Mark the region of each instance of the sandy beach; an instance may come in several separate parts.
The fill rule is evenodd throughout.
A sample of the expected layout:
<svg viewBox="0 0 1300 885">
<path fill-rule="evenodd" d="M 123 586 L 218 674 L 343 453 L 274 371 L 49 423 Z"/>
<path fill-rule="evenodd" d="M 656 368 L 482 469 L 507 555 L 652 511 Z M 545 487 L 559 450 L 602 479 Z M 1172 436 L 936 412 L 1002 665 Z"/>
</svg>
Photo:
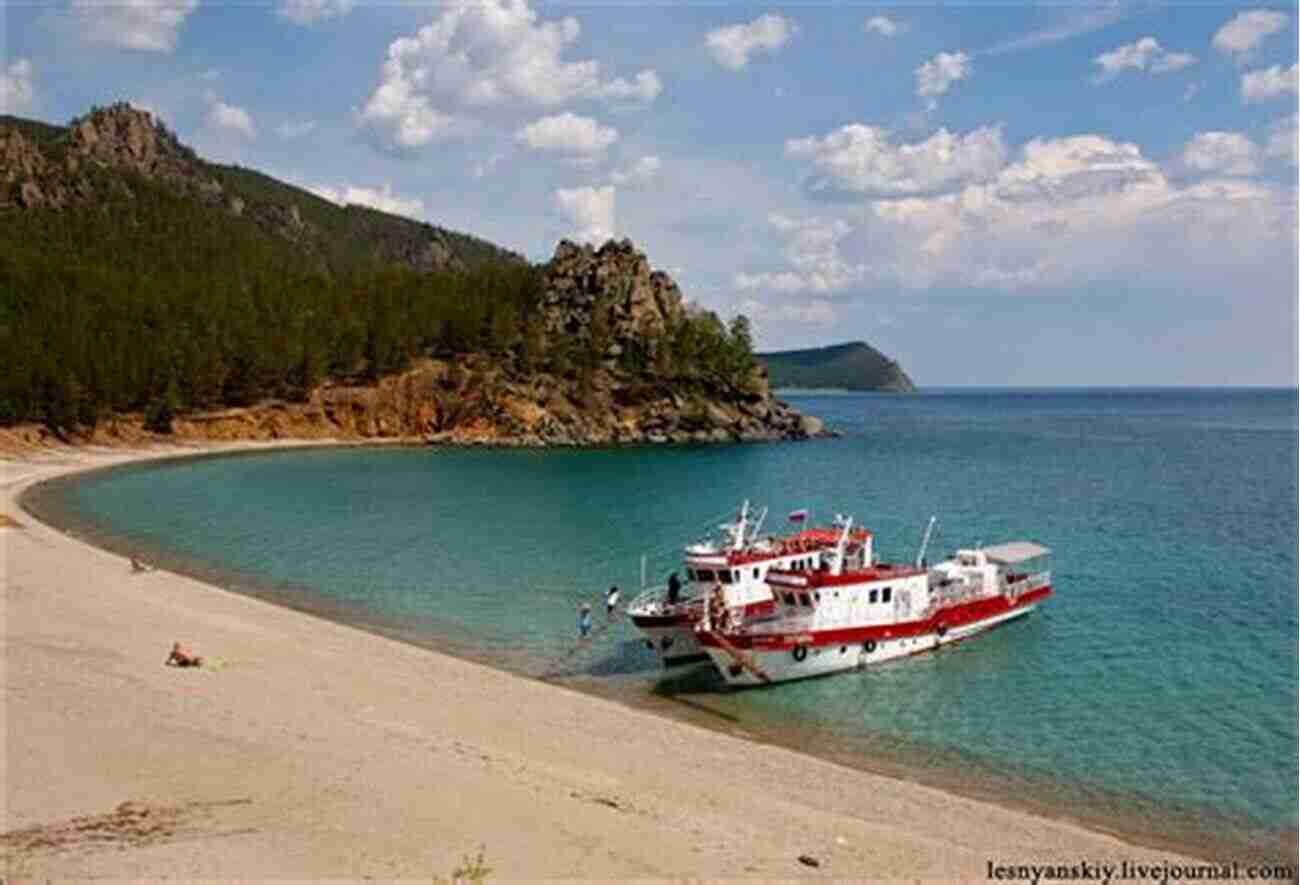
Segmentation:
<svg viewBox="0 0 1300 885">
<path fill-rule="evenodd" d="M 405 644 L 161 571 L 135 574 L 126 560 L 43 525 L 19 508 L 16 498 L 32 483 L 78 471 L 167 455 L 255 448 L 247 444 L 216 449 L 65 450 L 0 462 L 0 565 L 4 723 L 3 852 L 9 875 L 44 877 L 444 877 L 481 846 L 494 878 L 880 878 L 988 880 L 989 864 L 1190 863 L 1195 861 L 1125 843 L 1113 836 L 744 740 Z M 200 670 L 163 666 L 173 640 L 182 640 L 209 660 Z"/>
</svg>

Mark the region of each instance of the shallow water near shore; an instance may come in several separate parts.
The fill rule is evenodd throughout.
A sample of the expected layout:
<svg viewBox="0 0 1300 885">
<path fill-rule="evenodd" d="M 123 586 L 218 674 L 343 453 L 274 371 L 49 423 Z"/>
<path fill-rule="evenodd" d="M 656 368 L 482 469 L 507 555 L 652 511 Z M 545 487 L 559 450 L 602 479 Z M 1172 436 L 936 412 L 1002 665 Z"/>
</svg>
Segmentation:
<svg viewBox="0 0 1300 885">
<path fill-rule="evenodd" d="M 545 451 L 388 448 L 294 450 L 131 466 L 37 487 L 27 505 L 116 549 L 129 549 L 219 584 L 532 676 L 542 676 L 705 725 L 943 787 L 1069 816 L 1151 841 L 1277 855 L 1288 832 L 1294 853 L 1297 763 L 1297 399 L 1295 390 L 948 390 L 905 396 L 855 394 L 791 396 L 791 403 L 845 433 L 840 439 L 795 444 Z M 876 532 L 878 552 L 887 559 L 910 559 L 931 513 L 942 520 L 934 553 L 973 543 L 1032 537 L 1054 548 L 1056 596 L 1035 615 L 949 649 L 852 674 L 752 691 L 724 692 L 704 667 L 663 674 L 626 622 L 609 626 L 589 650 L 574 651 L 576 606 L 616 582 L 633 596 L 643 553 L 657 582 L 673 567 L 680 548 L 745 499 L 771 505 L 770 530 L 792 509 L 808 507 L 818 522 L 845 511 Z"/>
</svg>

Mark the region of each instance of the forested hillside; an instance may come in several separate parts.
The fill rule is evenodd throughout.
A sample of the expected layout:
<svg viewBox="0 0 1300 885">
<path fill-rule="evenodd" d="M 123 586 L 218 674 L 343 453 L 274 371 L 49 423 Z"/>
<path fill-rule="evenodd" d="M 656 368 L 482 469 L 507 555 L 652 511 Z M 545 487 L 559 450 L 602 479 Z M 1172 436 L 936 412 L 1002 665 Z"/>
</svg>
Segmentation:
<svg viewBox="0 0 1300 885">
<path fill-rule="evenodd" d="M 29 122 L 0 134 L 0 273 L 0 350 L 7 364 L 0 378 L 0 425 L 38 421 L 61 433 L 86 433 L 107 418 L 136 414 L 147 428 L 166 433 L 181 416 L 272 401 L 303 403 L 308 412 L 330 399 L 329 389 L 362 388 L 422 366 L 427 376 L 409 390 L 402 414 L 359 423 L 330 412 L 327 429 L 352 428 L 361 435 L 429 435 L 473 428 L 492 437 L 574 442 L 651 438 L 763 438 L 804 433 L 797 414 L 772 400 L 752 355 L 748 324 L 741 317 L 727 329 L 712 313 L 687 310 L 675 285 L 627 242 L 595 249 L 562 243 L 551 263 L 537 266 L 471 236 L 420 241 L 409 255 L 374 245 L 405 225 L 440 230 L 369 210 L 337 207 L 255 172 L 206 165 L 163 129 L 143 129 L 139 113 L 118 107 L 60 129 Z"/>
</svg>

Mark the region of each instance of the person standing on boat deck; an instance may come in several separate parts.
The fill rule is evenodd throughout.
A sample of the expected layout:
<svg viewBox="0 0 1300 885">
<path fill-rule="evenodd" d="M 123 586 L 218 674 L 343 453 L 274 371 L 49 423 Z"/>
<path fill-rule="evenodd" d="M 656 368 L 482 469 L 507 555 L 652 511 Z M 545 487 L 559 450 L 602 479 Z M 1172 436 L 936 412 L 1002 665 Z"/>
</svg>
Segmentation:
<svg viewBox="0 0 1300 885">
<path fill-rule="evenodd" d="M 606 597 L 607 617 L 612 618 L 616 609 L 620 593 L 619 589 L 616 585 L 612 585 L 609 590 Z"/>
<path fill-rule="evenodd" d="M 591 631 L 592 627 L 591 606 L 587 603 L 582 603 L 579 613 L 578 622 L 578 629 L 580 634 L 580 638 L 587 638 Z"/>
<path fill-rule="evenodd" d="M 680 579 L 675 571 L 669 575 L 667 586 L 667 601 L 669 605 L 676 604 L 680 596 L 681 584 Z"/>
</svg>

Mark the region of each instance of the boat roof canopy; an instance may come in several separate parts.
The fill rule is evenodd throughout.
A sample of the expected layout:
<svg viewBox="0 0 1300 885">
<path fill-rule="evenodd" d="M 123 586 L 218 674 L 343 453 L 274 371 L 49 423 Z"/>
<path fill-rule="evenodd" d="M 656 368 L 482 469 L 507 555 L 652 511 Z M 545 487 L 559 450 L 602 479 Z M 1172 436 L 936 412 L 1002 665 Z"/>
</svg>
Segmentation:
<svg viewBox="0 0 1300 885">
<path fill-rule="evenodd" d="M 1050 553 L 1050 549 L 1037 543 L 1026 541 L 1014 541 L 981 549 L 988 559 L 998 564 L 1015 564 Z"/>
</svg>

